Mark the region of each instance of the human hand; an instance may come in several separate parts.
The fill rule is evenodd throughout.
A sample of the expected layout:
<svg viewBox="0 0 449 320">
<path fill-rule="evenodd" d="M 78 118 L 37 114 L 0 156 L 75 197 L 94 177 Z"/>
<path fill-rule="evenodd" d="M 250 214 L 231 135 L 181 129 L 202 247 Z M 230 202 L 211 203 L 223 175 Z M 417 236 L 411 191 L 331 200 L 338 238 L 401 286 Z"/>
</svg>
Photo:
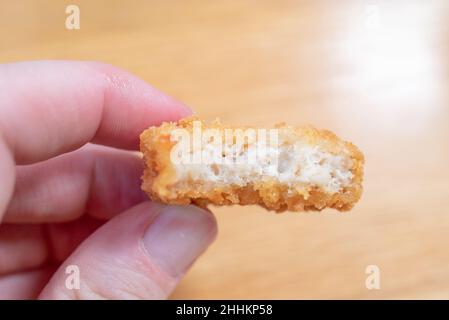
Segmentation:
<svg viewBox="0 0 449 320">
<path fill-rule="evenodd" d="M 140 176 L 142 172 L 142 161 L 134 150 L 138 148 L 140 132 L 149 126 L 165 120 L 176 120 L 189 114 L 189 110 L 184 106 L 123 71 L 108 65 L 90 62 L 43 61 L 0 65 L 0 299 L 95 299 L 100 298 L 123 299 L 129 298 L 156 299 L 166 298 L 192 263 L 214 239 L 217 228 L 213 214 L 193 206 L 185 207 L 167 206 L 149 201 L 140 189 Z M 76 289 L 66 283 L 69 276 L 77 275 L 69 270 L 79 270 L 80 289 Z M 65 269 L 73 265 L 76 269 Z"/>
</svg>

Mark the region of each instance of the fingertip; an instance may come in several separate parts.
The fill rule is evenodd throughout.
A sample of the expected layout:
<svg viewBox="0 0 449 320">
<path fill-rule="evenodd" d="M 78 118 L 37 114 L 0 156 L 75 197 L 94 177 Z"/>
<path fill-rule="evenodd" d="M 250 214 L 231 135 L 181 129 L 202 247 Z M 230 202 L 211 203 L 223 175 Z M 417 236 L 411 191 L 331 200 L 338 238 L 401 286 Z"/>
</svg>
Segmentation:
<svg viewBox="0 0 449 320">
<path fill-rule="evenodd" d="M 191 108 L 181 101 L 167 94 L 160 91 L 149 83 L 128 71 L 106 63 L 95 61 L 89 61 L 85 63 L 95 71 L 104 76 L 107 84 L 118 91 L 125 90 L 134 90 L 143 95 L 143 97 L 151 98 L 147 105 L 160 105 L 163 110 L 159 110 L 163 113 L 167 113 L 167 117 L 164 118 L 165 121 L 173 121 L 191 115 L 193 112 Z"/>
<path fill-rule="evenodd" d="M 139 143 L 139 136 L 141 132 L 151 126 L 160 124 L 165 121 L 177 121 L 192 114 L 191 108 L 174 98 L 160 91 L 142 79 L 126 71 L 111 65 L 98 62 L 90 62 L 89 65 L 104 78 L 105 88 L 105 98 L 104 105 L 109 107 L 104 109 L 102 122 L 93 141 L 102 144 L 112 145 L 116 147 L 130 149 L 138 149 Z M 122 111 L 126 108 L 126 112 Z"/>
<path fill-rule="evenodd" d="M 160 299 L 167 298 L 184 274 L 198 257 L 202 254 L 215 238 L 217 228 L 215 219 L 211 213 L 206 210 L 192 206 L 169 206 L 154 202 L 147 201 L 128 210 L 105 224 L 87 239 L 78 248 L 64 263 L 42 293 L 41 298 L 59 298 L 57 297 L 88 299 L 106 298 L 119 299 L 134 298 L 149 299 Z M 82 276 L 80 290 L 75 293 L 64 287 L 65 268 L 68 264 L 78 266 Z"/>
<path fill-rule="evenodd" d="M 161 92 L 132 74 L 113 66 L 96 62 L 74 61 L 34 61 L 30 62 L 10 64 L 3 67 L 0 74 L 0 82 L 4 84 L 1 94 L 6 103 L 4 108 L 0 108 L 0 130 L 17 164 L 28 164 L 44 160 L 59 154 L 74 150 L 91 141 L 114 147 L 135 150 L 139 148 L 139 134 L 150 126 L 159 124 L 164 121 L 176 121 L 191 114 L 190 107 Z"/>
<path fill-rule="evenodd" d="M 211 244 L 215 238 L 217 233 L 217 226 L 215 218 L 210 212 L 195 206 L 166 206 L 151 224 L 144 233 L 142 243 L 150 259 L 173 278 L 177 278 L 184 274 L 192 264 L 206 249 Z"/>
</svg>

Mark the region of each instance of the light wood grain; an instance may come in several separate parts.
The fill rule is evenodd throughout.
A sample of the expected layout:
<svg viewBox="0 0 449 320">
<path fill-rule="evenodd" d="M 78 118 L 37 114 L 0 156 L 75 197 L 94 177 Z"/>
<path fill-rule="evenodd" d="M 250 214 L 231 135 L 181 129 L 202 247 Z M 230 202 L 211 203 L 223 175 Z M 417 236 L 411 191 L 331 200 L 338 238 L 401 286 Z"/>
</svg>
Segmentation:
<svg viewBox="0 0 449 320">
<path fill-rule="evenodd" d="M 36 59 L 78 59 L 99 60 L 125 68 L 191 106 L 197 114 L 207 119 L 219 117 L 226 123 L 268 125 L 282 120 L 297 125 L 308 123 L 335 131 L 340 136 L 356 143 L 366 155 L 366 180 L 363 198 L 353 211 L 343 214 L 329 210 L 319 214 L 273 214 L 256 207 L 215 208 L 220 230 L 216 243 L 201 257 L 173 295 L 179 298 L 449 298 L 449 1 L 443 1 L 77 1 L 81 10 L 81 30 L 67 31 L 64 26 L 66 1 L 17 1 L 0 2 L 0 62 Z M 366 265 L 378 265 L 381 272 L 381 290 L 365 289 Z"/>
</svg>

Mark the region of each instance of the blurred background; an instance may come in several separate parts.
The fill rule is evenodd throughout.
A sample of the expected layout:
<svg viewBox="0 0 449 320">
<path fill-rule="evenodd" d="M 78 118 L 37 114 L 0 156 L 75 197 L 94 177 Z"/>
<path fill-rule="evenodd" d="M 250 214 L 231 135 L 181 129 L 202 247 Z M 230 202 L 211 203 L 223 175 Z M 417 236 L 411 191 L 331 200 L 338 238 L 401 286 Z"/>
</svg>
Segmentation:
<svg viewBox="0 0 449 320">
<path fill-rule="evenodd" d="M 0 63 L 36 59 L 69 59 L 98 60 L 124 68 L 192 107 L 199 116 L 209 120 L 219 117 L 226 123 L 269 126 L 282 120 L 294 125 L 311 124 L 320 128 L 327 128 L 359 146 L 366 156 L 365 190 L 362 199 L 351 212 L 342 214 L 328 209 L 320 213 L 270 213 L 258 207 L 214 208 L 220 229 L 217 241 L 197 262 L 172 297 L 177 298 L 253 298 L 257 299 L 284 298 L 449 298 L 449 1 L 383 1 L 377 0 L 329 1 L 142 1 L 102 1 L 0 0 Z M 65 26 L 67 5 L 77 5 L 80 10 L 80 30 L 69 30 Z M 380 289 L 369 290 L 365 284 L 369 266 L 379 267 Z"/>
</svg>

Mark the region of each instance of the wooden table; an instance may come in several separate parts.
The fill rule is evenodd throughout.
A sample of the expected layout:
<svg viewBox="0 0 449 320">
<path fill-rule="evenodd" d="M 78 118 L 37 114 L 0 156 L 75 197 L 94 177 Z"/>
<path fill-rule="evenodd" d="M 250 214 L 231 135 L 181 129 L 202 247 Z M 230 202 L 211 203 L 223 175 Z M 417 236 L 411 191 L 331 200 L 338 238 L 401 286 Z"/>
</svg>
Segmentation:
<svg viewBox="0 0 449 320">
<path fill-rule="evenodd" d="M 449 1 L 176 1 L 32 1 L 18 0 L 0 3 L 0 62 L 36 59 L 79 59 L 100 60 L 125 68 L 193 107 L 197 114 L 207 119 L 219 117 L 226 123 L 268 125 L 282 120 L 296 125 L 309 123 L 332 130 L 342 137 L 353 141 L 364 151 L 366 158 L 366 179 L 364 196 L 352 212 L 342 214 L 332 211 L 302 214 L 289 213 L 277 215 L 256 207 L 215 208 L 220 230 L 218 240 L 198 261 L 174 294 L 175 298 L 449 298 Z M 65 7 L 70 3 L 78 4 L 81 11 L 81 30 L 66 30 L 65 25 Z M 367 290 L 365 268 L 370 265 L 378 266 L 380 271 L 380 290 Z"/>
</svg>

